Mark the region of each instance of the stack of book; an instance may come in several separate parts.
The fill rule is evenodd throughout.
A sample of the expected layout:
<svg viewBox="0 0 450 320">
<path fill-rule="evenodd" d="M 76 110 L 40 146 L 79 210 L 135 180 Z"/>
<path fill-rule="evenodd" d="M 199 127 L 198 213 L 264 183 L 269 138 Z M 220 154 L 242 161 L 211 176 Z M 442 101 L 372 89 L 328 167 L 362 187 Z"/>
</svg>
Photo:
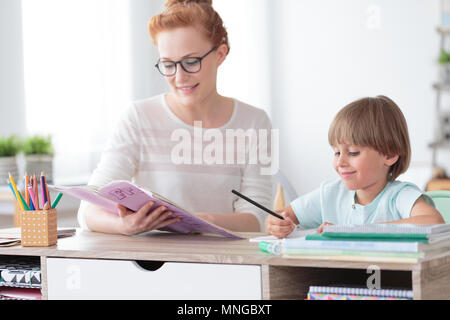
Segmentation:
<svg viewBox="0 0 450 320">
<path fill-rule="evenodd" d="M 0 300 L 41 300 L 41 270 L 39 257 L 16 257 L 2 256 L 0 259 Z"/>
<path fill-rule="evenodd" d="M 420 260 L 432 258 L 446 254 L 450 249 L 450 225 L 429 225 L 423 226 L 404 224 L 375 224 L 373 225 L 345 226 L 325 226 L 323 234 L 312 234 L 302 238 L 286 239 L 282 240 L 282 249 L 283 257 L 287 258 L 344 261 L 383 262 L 394 263 L 416 263 Z"/>
<path fill-rule="evenodd" d="M 413 294 L 412 290 L 386 289 L 374 289 L 360 288 L 338 287 L 311 286 L 308 293 L 307 300 L 413 300 Z"/>
</svg>

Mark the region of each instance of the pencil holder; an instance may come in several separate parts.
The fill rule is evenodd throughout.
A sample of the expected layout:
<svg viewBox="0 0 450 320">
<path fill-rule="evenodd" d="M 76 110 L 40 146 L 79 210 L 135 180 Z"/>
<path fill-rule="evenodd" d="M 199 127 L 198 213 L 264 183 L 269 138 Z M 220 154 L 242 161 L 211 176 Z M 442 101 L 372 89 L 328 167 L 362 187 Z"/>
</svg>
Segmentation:
<svg viewBox="0 0 450 320">
<path fill-rule="evenodd" d="M 21 245 L 25 247 L 42 247 L 55 245 L 57 242 L 57 213 L 55 208 L 50 210 L 24 211 L 21 212 Z"/>
</svg>

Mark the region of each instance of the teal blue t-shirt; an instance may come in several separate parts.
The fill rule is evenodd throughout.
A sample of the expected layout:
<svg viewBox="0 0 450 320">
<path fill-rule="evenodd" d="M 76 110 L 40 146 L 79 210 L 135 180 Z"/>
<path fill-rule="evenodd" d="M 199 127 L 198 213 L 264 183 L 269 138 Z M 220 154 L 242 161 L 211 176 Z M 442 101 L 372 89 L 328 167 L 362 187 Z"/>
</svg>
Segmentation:
<svg viewBox="0 0 450 320">
<path fill-rule="evenodd" d="M 389 182 L 380 194 L 369 205 L 363 206 L 355 203 L 355 197 L 356 191 L 347 189 L 341 180 L 329 182 L 324 182 L 319 189 L 300 197 L 292 202 L 291 206 L 299 221 L 301 226 L 305 228 L 318 228 L 322 223 L 327 222 L 338 225 L 354 225 L 371 224 L 406 219 L 410 217 L 411 209 L 420 196 L 424 196 L 427 202 L 434 206 L 433 201 L 422 192 L 415 184 L 397 181 Z"/>
</svg>

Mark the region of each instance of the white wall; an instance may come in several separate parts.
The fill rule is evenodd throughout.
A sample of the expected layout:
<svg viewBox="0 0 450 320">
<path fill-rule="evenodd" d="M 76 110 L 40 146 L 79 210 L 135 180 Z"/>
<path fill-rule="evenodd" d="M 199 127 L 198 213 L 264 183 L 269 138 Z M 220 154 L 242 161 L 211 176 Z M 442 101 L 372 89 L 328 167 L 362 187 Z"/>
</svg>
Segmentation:
<svg viewBox="0 0 450 320">
<path fill-rule="evenodd" d="M 14 0 L 1 0 L 0 3 L 0 136 L 15 134 L 23 134 L 25 130 L 24 82 L 23 73 L 22 36 L 21 15 L 21 6 L 20 1 Z"/>
<path fill-rule="evenodd" d="M 154 46 L 148 31 L 148 25 L 149 21 L 152 16 L 161 12 L 164 7 L 165 0 L 130 0 L 130 15 L 132 23 L 130 29 L 131 44 L 130 44 L 132 63 L 131 62 L 132 98 L 134 100 L 142 99 L 163 93 L 168 91 L 168 86 L 166 80 L 160 74 L 154 66 L 158 59 L 159 55 L 155 46 Z"/>
<path fill-rule="evenodd" d="M 411 170 L 403 178 L 412 180 L 421 186 L 430 177 L 431 153 L 426 145 L 433 140 L 433 127 L 435 94 L 431 87 L 437 76 L 436 60 L 438 53 L 439 38 L 435 30 L 439 22 L 439 0 L 282 0 L 272 2 L 273 30 L 271 37 L 273 42 L 272 59 L 272 118 L 274 126 L 280 129 L 281 145 L 281 167 L 290 178 L 297 191 L 302 194 L 316 188 L 322 180 L 338 178 L 331 168 L 332 152 L 327 140 L 328 127 L 337 111 L 352 101 L 362 97 L 383 94 L 392 98 L 402 109 L 408 121 L 413 153 Z M 379 20 L 374 14 L 379 10 Z"/>
</svg>

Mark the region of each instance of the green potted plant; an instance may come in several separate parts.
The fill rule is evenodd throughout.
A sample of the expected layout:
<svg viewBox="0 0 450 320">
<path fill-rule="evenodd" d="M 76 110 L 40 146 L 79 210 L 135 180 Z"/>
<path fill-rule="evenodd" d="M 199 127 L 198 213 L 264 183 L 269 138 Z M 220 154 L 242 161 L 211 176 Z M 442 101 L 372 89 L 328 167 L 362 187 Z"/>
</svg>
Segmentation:
<svg viewBox="0 0 450 320">
<path fill-rule="evenodd" d="M 0 184 L 6 184 L 6 181 L 9 177 L 9 172 L 16 181 L 19 177 L 19 175 L 16 157 L 21 150 L 21 141 L 17 136 L 13 135 L 8 137 L 0 137 Z"/>
<path fill-rule="evenodd" d="M 53 182 L 53 160 L 54 152 L 52 143 L 51 136 L 46 136 L 36 135 L 25 138 L 23 144 L 23 150 L 25 157 L 25 171 L 30 175 L 36 174 L 38 177 L 42 171 L 46 176 L 47 182 Z"/>
<path fill-rule="evenodd" d="M 440 64 L 440 81 L 445 84 L 450 84 L 450 53 L 446 51 L 443 49 L 441 49 L 440 55 L 438 59 L 438 63 Z"/>
</svg>

